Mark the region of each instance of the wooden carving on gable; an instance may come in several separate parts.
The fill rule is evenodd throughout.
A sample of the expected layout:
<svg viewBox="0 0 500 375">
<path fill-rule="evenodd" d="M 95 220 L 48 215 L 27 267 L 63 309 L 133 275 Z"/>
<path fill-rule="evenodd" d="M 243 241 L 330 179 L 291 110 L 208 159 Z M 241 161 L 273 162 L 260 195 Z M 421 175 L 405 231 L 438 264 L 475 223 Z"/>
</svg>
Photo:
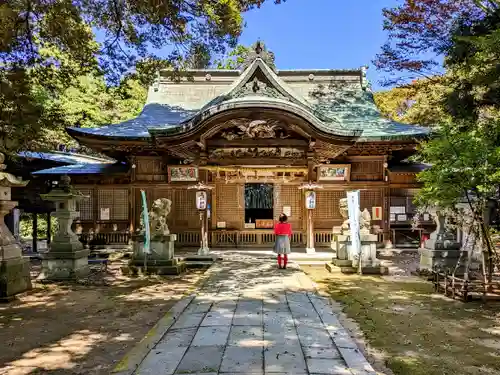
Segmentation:
<svg viewBox="0 0 500 375">
<path fill-rule="evenodd" d="M 279 138 L 284 139 L 289 137 L 288 131 L 282 126 L 280 121 L 276 120 L 253 120 L 245 118 L 236 119 L 230 120 L 226 123 L 227 127 L 220 133 L 221 137 L 229 141 L 235 140 L 254 139 Z"/>
<path fill-rule="evenodd" d="M 284 95 L 280 93 L 277 89 L 260 80 L 256 77 L 254 77 L 253 80 L 249 81 L 238 90 L 231 95 L 232 98 L 238 98 L 255 95 L 266 96 L 268 97 L 281 99 L 289 101 L 290 99 Z"/>
<path fill-rule="evenodd" d="M 213 160 L 232 158 L 253 158 L 257 157 L 268 158 L 281 158 L 300 159 L 305 157 L 305 151 L 296 148 L 274 147 L 252 147 L 250 148 L 217 148 L 212 150 L 209 154 L 209 159 L 215 159 Z"/>
</svg>

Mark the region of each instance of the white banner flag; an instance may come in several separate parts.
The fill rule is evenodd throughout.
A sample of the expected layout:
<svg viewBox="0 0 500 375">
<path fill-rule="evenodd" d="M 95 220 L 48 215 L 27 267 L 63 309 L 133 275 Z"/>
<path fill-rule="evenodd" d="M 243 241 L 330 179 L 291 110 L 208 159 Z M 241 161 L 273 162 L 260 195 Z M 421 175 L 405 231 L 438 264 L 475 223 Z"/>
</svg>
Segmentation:
<svg viewBox="0 0 500 375">
<path fill-rule="evenodd" d="M 361 245 L 360 240 L 360 225 L 359 221 L 360 205 L 360 194 L 359 190 L 347 192 L 348 206 L 348 212 L 350 225 L 352 248 L 350 258 L 353 260 L 359 258 L 360 256 Z"/>
</svg>

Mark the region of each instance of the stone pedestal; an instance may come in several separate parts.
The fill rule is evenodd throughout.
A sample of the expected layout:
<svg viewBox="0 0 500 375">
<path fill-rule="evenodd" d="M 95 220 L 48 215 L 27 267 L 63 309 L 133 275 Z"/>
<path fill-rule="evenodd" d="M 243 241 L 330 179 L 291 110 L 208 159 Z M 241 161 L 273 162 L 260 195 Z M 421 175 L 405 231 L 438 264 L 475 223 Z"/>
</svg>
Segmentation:
<svg viewBox="0 0 500 375">
<path fill-rule="evenodd" d="M 358 213 L 359 221 L 359 229 L 361 253 L 352 246 L 350 224 L 348 217 L 348 202 L 346 198 L 339 200 L 339 210 L 344 221 L 341 226 L 334 227 L 332 231 L 334 239 L 332 242 L 332 248 L 335 254 L 332 260 L 332 264 L 325 265 L 332 273 L 334 266 L 339 267 L 342 272 L 347 273 L 353 273 L 358 272 L 361 261 L 361 272 L 367 274 L 387 274 L 387 267 L 381 267 L 380 262 L 377 258 L 377 251 L 378 235 L 370 233 L 371 216 L 369 212 L 366 208 Z"/>
<path fill-rule="evenodd" d="M 461 245 L 456 239 L 456 234 L 450 231 L 445 228 L 445 216 L 438 210 L 434 210 L 431 214 L 436 224 L 436 230 L 431 234 L 429 239 L 425 241 L 423 248 L 419 249 L 420 257 L 420 265 L 419 267 L 421 271 L 432 271 L 436 266 L 439 267 L 454 269 L 461 254 Z M 464 270 L 461 264 L 457 272 L 460 273 Z M 466 254 L 463 254 L 462 258 L 465 263 L 467 258 Z"/>
<path fill-rule="evenodd" d="M 342 235 L 342 230 L 340 226 L 336 227 L 333 227 L 332 231 L 332 235 L 331 248 L 333 252 L 333 258 L 335 259 L 337 258 L 338 242 L 338 236 Z"/>
<path fill-rule="evenodd" d="M 463 251 L 457 250 L 440 250 L 421 248 L 419 250 L 420 258 L 420 262 L 419 269 L 421 270 L 432 271 L 436 267 L 444 269 L 449 269 L 454 270 L 456 266 L 461 254 L 462 254 L 462 259 L 460 264 L 457 270 L 457 275 L 463 274 L 465 268 L 465 264 L 467 259 L 467 253 Z"/>
<path fill-rule="evenodd" d="M 24 292 L 32 288 L 30 276 L 30 265 L 29 258 L 22 257 L 22 250 L 12 234 L 5 224 L 4 219 L 5 215 L 9 213 L 18 203 L 8 200 L 0 200 L 0 300 L 10 300 L 17 294 Z M 5 189 L 9 189 L 8 199 L 10 199 L 10 188 L 0 188 L 0 196 Z"/>
<path fill-rule="evenodd" d="M 376 251 L 378 239 L 378 236 L 373 234 L 365 234 L 360 236 L 361 242 L 361 258 L 362 266 L 379 266 L 380 262 L 376 256 Z M 337 260 L 346 261 L 345 265 L 349 260 L 353 266 L 357 266 L 359 263 L 359 255 L 356 250 L 352 246 L 352 242 L 349 235 L 337 235 L 337 241 L 338 245 L 337 252 Z"/>
<path fill-rule="evenodd" d="M 176 234 L 170 234 L 166 235 L 157 235 L 152 238 L 150 246 L 151 254 L 145 254 L 144 249 L 144 235 L 137 235 L 133 237 L 133 255 L 128 266 L 122 268 L 122 273 L 136 275 L 140 272 L 144 274 L 173 275 L 178 275 L 185 271 L 186 267 L 185 263 L 174 257 L 174 247 L 176 239 Z"/>
<path fill-rule="evenodd" d="M 4 164 L 5 156 L 0 152 L 0 300 L 7 301 L 13 298 L 16 294 L 24 292 L 31 289 L 30 266 L 29 259 L 23 257 L 21 248 L 5 223 L 5 217 L 18 203 L 11 201 L 11 187 L 23 187 L 27 185 L 29 181 L 23 181 L 4 171 L 7 165 Z"/>
<path fill-rule="evenodd" d="M 343 273 L 354 273 L 358 271 L 359 265 L 359 255 L 356 249 L 353 248 L 351 239 L 349 235 L 340 234 L 336 236 L 336 245 L 337 243 L 336 256 L 332 261 L 333 265 L 340 268 Z M 377 260 L 377 250 L 378 236 L 374 234 L 361 234 L 361 265 L 362 273 L 367 274 L 385 274 L 389 271 L 386 267 L 382 267 L 378 258 Z"/>
<path fill-rule="evenodd" d="M 74 190 L 69 185 L 70 181 L 68 177 L 63 177 L 60 182 L 60 186 L 52 190 L 50 193 L 42 195 L 43 200 L 54 201 L 56 209 L 52 214 L 58 221 L 58 229 L 48 248 L 48 252 L 42 255 L 42 271 L 38 278 L 39 280 L 50 281 L 54 281 L 75 280 L 87 276 L 90 272 L 88 261 L 89 250 L 86 250 L 72 229 L 73 220 L 80 215 L 76 210 L 76 202 L 87 197 Z"/>
</svg>

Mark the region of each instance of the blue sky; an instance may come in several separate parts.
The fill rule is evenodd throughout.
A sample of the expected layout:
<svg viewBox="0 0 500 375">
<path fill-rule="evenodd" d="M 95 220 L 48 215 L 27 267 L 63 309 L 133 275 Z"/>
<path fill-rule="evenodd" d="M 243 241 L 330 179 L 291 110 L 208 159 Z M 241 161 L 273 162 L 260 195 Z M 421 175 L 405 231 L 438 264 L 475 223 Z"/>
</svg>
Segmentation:
<svg viewBox="0 0 500 375">
<path fill-rule="evenodd" d="M 239 42 L 244 45 L 251 45 L 259 39 L 265 42 L 268 48 L 275 52 L 277 69 L 350 69 L 369 65 L 368 76 L 374 90 L 381 90 L 380 82 L 384 73 L 377 72 L 371 62 L 388 36 L 383 29 L 382 8 L 398 6 L 403 0 L 289 0 L 279 5 L 275 5 L 273 0 L 267 0 L 260 9 L 255 9 L 244 14 L 246 26 Z M 171 53 L 171 47 L 167 46 L 156 52 L 161 56 Z M 103 39 L 103 33 L 96 31 L 97 40 Z"/>
<path fill-rule="evenodd" d="M 398 5 L 401 1 L 393 0 L 290 0 L 275 6 L 273 0 L 268 0 L 261 8 L 253 10 L 245 14 L 246 27 L 240 40 L 243 45 L 253 44 L 259 38 L 265 42 L 268 48 L 274 52 L 276 57 L 276 64 L 279 69 L 339 69 L 358 68 L 363 65 L 369 65 L 368 76 L 375 90 L 380 89 L 378 82 L 383 74 L 376 71 L 371 62 L 386 39 L 386 34 L 382 28 L 382 8 Z"/>
</svg>

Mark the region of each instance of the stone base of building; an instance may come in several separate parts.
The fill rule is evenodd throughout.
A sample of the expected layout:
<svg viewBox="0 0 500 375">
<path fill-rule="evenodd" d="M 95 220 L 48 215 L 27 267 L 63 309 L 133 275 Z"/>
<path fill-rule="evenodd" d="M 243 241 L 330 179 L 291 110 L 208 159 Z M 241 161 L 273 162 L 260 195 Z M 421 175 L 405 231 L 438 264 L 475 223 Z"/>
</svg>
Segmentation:
<svg viewBox="0 0 500 375">
<path fill-rule="evenodd" d="M 30 274 L 30 260 L 21 257 L 0 261 L 0 301 L 10 301 L 18 294 L 32 289 Z"/>
<path fill-rule="evenodd" d="M 164 260 L 150 259 L 146 260 L 146 264 L 144 264 L 144 260 L 137 259 L 133 259 L 129 262 L 128 266 L 122 267 L 121 270 L 124 275 L 129 275 L 136 276 L 140 274 L 147 275 L 179 275 L 186 271 L 186 262 L 180 260 L 176 258 L 168 260 Z"/>
<path fill-rule="evenodd" d="M 337 265 L 333 263 L 326 263 L 325 266 L 328 271 L 332 273 L 336 273 L 340 272 L 344 274 L 355 274 L 359 272 L 358 267 L 353 267 L 351 262 L 348 266 L 345 260 L 339 263 L 343 265 Z M 363 275 L 388 275 L 389 271 L 388 267 L 382 266 L 363 266 L 361 269 Z"/>
<path fill-rule="evenodd" d="M 83 278 L 88 276 L 90 272 L 88 261 L 89 250 L 80 250 L 72 252 L 54 252 L 50 251 L 47 253 L 42 255 L 42 271 L 38 278 L 41 281 L 72 281 Z"/>
<path fill-rule="evenodd" d="M 420 256 L 420 260 L 419 271 L 433 271 L 437 267 L 443 269 L 449 269 L 454 270 L 456 266 L 461 254 L 462 254 L 462 258 L 461 263 L 458 268 L 456 274 L 457 275 L 463 274 L 465 270 L 465 263 L 467 259 L 467 252 L 455 249 L 449 250 L 437 250 L 433 249 L 421 248 L 419 250 Z"/>
</svg>

